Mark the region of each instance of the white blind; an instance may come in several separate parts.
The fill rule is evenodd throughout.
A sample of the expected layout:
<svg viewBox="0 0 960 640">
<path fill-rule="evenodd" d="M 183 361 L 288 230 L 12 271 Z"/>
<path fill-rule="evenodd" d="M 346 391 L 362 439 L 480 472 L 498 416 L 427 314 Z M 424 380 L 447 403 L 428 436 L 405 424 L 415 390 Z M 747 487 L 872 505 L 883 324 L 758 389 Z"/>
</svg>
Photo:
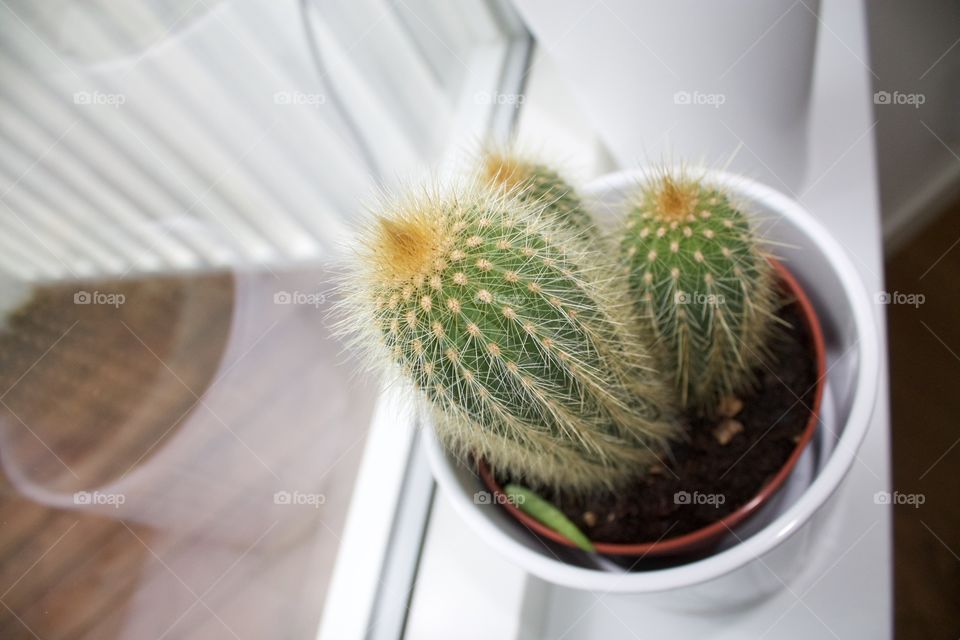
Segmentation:
<svg viewBox="0 0 960 640">
<path fill-rule="evenodd" d="M 320 260 L 343 235 L 346 221 L 374 194 L 378 175 L 388 182 L 408 175 L 440 156 L 467 93 L 473 49 L 503 36 L 494 15 L 483 2 L 464 2 L 452 7 L 427 0 L 277 1 L 45 2 L 5 0 L 0 15 L 0 272 L 24 280 L 49 280 Z"/>
</svg>

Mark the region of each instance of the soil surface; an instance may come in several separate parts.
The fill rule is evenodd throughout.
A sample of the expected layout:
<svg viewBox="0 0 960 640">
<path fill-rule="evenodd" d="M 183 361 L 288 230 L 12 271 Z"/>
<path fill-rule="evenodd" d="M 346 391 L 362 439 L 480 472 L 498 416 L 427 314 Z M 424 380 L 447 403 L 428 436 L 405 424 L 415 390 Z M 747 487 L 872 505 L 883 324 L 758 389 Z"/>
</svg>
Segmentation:
<svg viewBox="0 0 960 640">
<path fill-rule="evenodd" d="M 815 394 L 816 364 L 809 330 L 797 304 L 786 304 L 778 314 L 787 324 L 772 343 L 772 361 L 757 371 L 758 388 L 737 399 L 743 402 L 730 401 L 725 409 L 729 417 L 709 418 L 688 415 L 689 441 L 673 446 L 673 458 L 665 461 L 664 468 L 644 477 L 617 493 L 598 493 L 587 496 L 570 496 L 545 492 L 544 496 L 560 508 L 592 541 L 615 543 L 642 543 L 680 536 L 716 522 L 751 500 L 780 469 L 792 453 L 807 423 Z"/>
</svg>

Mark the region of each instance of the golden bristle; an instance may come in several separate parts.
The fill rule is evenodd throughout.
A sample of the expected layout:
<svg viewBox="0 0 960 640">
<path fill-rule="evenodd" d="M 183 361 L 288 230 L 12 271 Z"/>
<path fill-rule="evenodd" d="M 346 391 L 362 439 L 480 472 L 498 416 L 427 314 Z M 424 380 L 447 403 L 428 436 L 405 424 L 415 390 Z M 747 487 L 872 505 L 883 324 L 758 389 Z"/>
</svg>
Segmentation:
<svg viewBox="0 0 960 640">
<path fill-rule="evenodd" d="M 411 216 L 400 218 L 377 217 L 379 224 L 373 254 L 382 273 L 389 274 L 394 281 L 405 281 L 426 273 L 432 264 L 435 256 L 442 247 L 442 232 L 436 223 L 423 216 Z"/>
<path fill-rule="evenodd" d="M 697 182 L 691 180 L 677 179 L 670 175 L 662 175 L 651 191 L 652 203 L 661 217 L 672 220 L 682 220 L 692 213 L 695 208 L 698 198 L 699 186 Z"/>
<path fill-rule="evenodd" d="M 525 162 L 510 154 L 496 151 L 492 151 L 484 155 L 482 163 L 481 176 L 484 182 L 488 184 L 501 186 L 508 191 L 512 191 L 524 185 L 531 178 L 531 167 Z"/>
</svg>

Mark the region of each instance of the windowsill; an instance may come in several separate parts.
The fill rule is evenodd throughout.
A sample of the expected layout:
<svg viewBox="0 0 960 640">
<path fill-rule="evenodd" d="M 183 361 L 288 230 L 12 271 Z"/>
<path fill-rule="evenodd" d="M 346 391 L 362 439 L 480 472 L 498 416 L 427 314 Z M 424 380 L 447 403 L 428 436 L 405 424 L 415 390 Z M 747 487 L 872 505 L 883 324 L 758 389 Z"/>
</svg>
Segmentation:
<svg viewBox="0 0 960 640">
<path fill-rule="evenodd" d="M 453 512 L 442 495 L 436 496 L 407 627 L 407 636 L 419 640 L 450 637 L 471 638 L 501 637 L 632 638 L 640 628 L 645 634 L 668 633 L 673 637 L 755 637 L 766 633 L 779 638 L 823 637 L 828 627 L 839 637 L 889 638 L 891 634 L 891 613 L 892 608 L 890 510 L 873 504 L 872 494 L 889 488 L 889 424 L 886 385 L 886 361 L 881 354 L 881 393 L 859 459 L 840 489 L 838 499 L 845 503 L 832 527 L 837 532 L 831 544 L 812 549 L 810 561 L 820 577 L 802 582 L 735 616 L 691 615 L 656 607 L 640 596 L 612 596 L 556 587 L 526 575 L 477 538 Z M 882 263 L 872 127 L 870 72 L 860 60 L 868 60 L 863 3 L 822 2 L 821 14 L 827 26 L 821 29 L 815 79 L 808 187 L 799 200 L 832 231 L 852 257 L 869 292 L 882 290 Z M 530 73 L 518 131 L 519 138 L 547 150 L 553 157 L 575 159 L 569 172 L 580 181 L 611 170 L 612 164 L 550 63 L 539 58 Z M 877 321 L 885 326 L 880 306 L 876 308 Z"/>
</svg>

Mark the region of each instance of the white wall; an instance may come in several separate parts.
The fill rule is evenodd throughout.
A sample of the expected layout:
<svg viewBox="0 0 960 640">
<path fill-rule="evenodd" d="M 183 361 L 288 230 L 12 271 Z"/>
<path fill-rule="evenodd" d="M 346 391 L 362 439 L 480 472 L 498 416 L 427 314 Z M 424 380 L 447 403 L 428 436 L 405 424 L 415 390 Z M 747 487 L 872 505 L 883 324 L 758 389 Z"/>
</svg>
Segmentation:
<svg viewBox="0 0 960 640">
<path fill-rule="evenodd" d="M 960 195 L 960 40 L 960 4 L 954 0 L 924 0 L 905 2 L 898 0 L 869 0 L 868 5 L 871 57 L 869 64 L 873 71 L 875 91 L 884 91 L 901 96 L 915 95 L 922 104 L 875 104 L 879 179 L 884 233 L 888 250 L 897 247 L 931 217 L 941 212 Z"/>
</svg>

